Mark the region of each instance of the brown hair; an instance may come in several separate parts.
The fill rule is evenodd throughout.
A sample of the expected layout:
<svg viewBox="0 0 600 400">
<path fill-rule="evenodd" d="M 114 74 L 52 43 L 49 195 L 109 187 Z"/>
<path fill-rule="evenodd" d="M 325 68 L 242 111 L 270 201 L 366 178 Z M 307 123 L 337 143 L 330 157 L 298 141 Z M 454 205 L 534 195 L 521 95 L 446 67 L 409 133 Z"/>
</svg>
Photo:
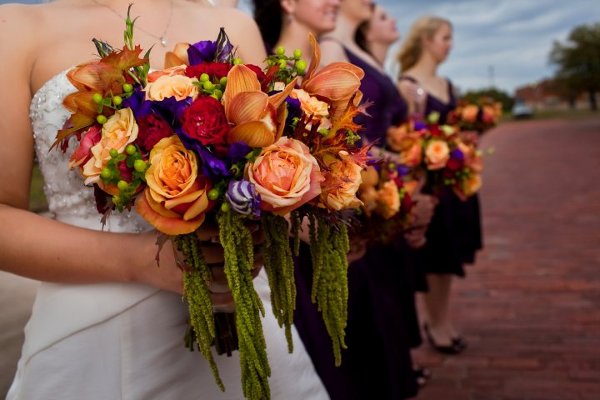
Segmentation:
<svg viewBox="0 0 600 400">
<path fill-rule="evenodd" d="M 420 57 L 422 52 L 422 39 L 425 38 L 431 39 L 442 25 L 452 26 L 451 22 L 447 19 L 435 16 L 423 16 L 413 23 L 410 30 L 399 51 L 397 58 L 401 67 L 401 71 L 406 71 L 416 64 Z"/>
</svg>

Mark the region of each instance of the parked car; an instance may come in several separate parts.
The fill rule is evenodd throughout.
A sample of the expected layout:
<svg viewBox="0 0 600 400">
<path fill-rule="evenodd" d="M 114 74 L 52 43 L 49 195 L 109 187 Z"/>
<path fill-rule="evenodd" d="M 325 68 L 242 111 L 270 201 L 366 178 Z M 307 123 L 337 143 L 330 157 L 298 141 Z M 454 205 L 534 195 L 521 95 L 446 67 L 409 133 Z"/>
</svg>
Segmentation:
<svg viewBox="0 0 600 400">
<path fill-rule="evenodd" d="M 533 112 L 532 108 L 523 102 L 516 102 L 513 107 L 512 110 L 512 114 L 513 118 L 517 119 L 521 119 L 530 118 L 533 116 Z"/>
</svg>

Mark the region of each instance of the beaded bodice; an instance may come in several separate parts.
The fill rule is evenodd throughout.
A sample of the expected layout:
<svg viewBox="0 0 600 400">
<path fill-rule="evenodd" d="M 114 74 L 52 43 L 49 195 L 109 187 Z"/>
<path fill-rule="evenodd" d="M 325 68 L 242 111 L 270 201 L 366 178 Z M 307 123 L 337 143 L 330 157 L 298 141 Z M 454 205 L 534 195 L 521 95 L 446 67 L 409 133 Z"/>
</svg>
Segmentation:
<svg viewBox="0 0 600 400">
<path fill-rule="evenodd" d="M 63 152 L 56 148 L 50 149 L 55 139 L 57 131 L 61 129 L 70 112 L 64 108 L 62 102 L 64 97 L 75 90 L 68 80 L 65 71 L 53 77 L 42 86 L 33 97 L 30 109 L 30 114 L 35 144 L 35 149 L 40 168 L 45 182 L 44 191 L 48 201 L 49 209 L 56 219 L 76 225 L 93 229 L 102 229 L 101 219 L 102 215 L 97 212 L 94 197 L 93 188 L 84 186 L 82 178 L 77 170 L 70 170 L 68 166 L 69 157 L 76 147 L 76 139 L 72 137 L 67 151 Z M 149 226 L 133 211 L 121 213 L 114 212 L 108 219 L 104 229 L 119 232 L 137 232 L 148 230 Z"/>
</svg>

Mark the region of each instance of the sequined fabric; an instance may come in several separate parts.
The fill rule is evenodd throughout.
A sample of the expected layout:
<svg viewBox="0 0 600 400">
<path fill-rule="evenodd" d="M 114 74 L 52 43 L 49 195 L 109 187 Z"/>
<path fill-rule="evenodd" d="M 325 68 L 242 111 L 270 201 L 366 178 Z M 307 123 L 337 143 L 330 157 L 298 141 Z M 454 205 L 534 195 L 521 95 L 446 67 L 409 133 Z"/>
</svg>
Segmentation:
<svg viewBox="0 0 600 400">
<path fill-rule="evenodd" d="M 37 158 L 45 181 L 44 190 L 49 206 L 49 210 L 56 219 L 75 225 L 95 229 L 102 229 L 101 219 L 102 215 L 97 212 L 92 187 L 86 187 L 83 183 L 83 179 L 77 170 L 69 170 L 68 161 L 77 144 L 76 137 L 71 138 L 67 152 L 63 153 L 59 148 L 50 149 L 55 139 L 57 131 L 61 129 L 69 114 L 62 104 L 64 97 L 75 90 L 67 78 L 65 70 L 52 78 L 37 91 L 31 103 L 30 114 Z M 113 212 L 108 220 L 105 230 L 121 232 L 140 232 L 151 228 L 133 211 L 121 213 Z"/>
</svg>

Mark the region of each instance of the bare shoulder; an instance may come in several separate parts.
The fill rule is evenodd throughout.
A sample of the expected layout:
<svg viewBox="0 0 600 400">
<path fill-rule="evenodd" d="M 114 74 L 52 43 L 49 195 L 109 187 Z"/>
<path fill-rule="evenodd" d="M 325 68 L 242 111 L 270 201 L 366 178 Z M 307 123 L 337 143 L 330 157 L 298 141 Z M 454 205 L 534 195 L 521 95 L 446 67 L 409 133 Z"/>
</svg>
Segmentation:
<svg viewBox="0 0 600 400">
<path fill-rule="evenodd" d="M 319 45 L 321 52 L 321 64 L 326 65 L 333 62 L 349 62 L 348 58 L 344 49 L 341 43 L 336 40 L 331 38 L 326 37 L 319 41 Z"/>
<path fill-rule="evenodd" d="M 30 38 L 34 37 L 35 33 L 33 28 L 40 22 L 42 15 L 40 11 L 41 5 L 31 5 L 10 3 L 0 5 L 0 34 L 3 39 L 3 44 L 17 43 L 26 41 Z M 14 40 L 5 40 L 5 38 L 14 38 Z"/>
</svg>

